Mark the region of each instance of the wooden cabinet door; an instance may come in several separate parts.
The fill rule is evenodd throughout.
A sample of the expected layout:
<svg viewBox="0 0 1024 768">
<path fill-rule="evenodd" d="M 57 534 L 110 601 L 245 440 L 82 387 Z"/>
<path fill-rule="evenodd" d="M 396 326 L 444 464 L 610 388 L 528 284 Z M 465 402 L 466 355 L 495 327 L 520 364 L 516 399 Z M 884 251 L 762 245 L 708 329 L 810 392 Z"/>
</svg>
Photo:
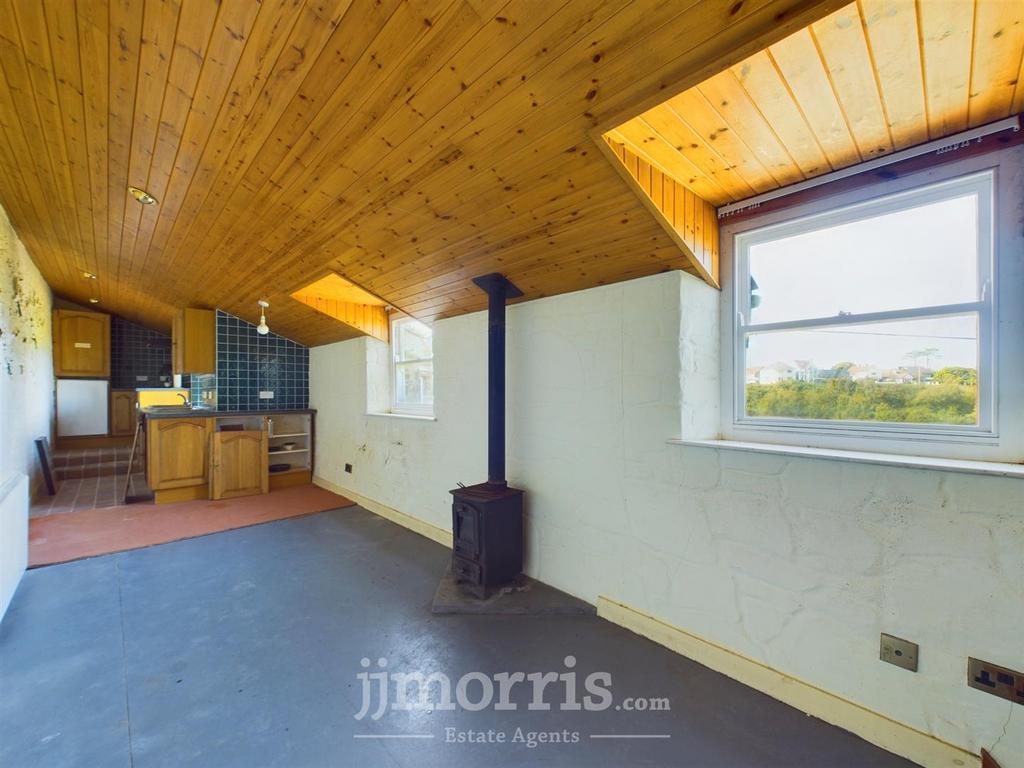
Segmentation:
<svg viewBox="0 0 1024 768">
<path fill-rule="evenodd" d="M 174 373 L 185 374 L 216 374 L 216 316 L 214 311 L 200 309 L 188 308 L 179 311 L 175 316 L 172 326 L 172 360 Z"/>
<path fill-rule="evenodd" d="M 134 433 L 136 422 L 136 394 L 134 390 L 111 390 L 110 417 L 110 435 L 130 435 Z"/>
<path fill-rule="evenodd" d="M 222 431 L 211 433 L 211 445 L 210 497 L 214 499 L 219 499 L 268 493 L 268 437 L 266 431 Z"/>
<path fill-rule="evenodd" d="M 183 347 L 183 319 L 184 311 L 180 310 L 174 314 L 172 322 L 172 371 L 175 375 L 184 373 Z"/>
<path fill-rule="evenodd" d="M 212 420 L 196 418 L 192 419 L 149 419 L 147 423 L 148 437 L 148 481 L 152 490 L 161 490 L 206 484 L 208 480 L 208 437 Z"/>
<path fill-rule="evenodd" d="M 59 378 L 76 377 L 108 378 L 110 374 L 110 316 L 102 313 L 60 309 L 53 312 L 54 362 L 55 375 Z"/>
</svg>

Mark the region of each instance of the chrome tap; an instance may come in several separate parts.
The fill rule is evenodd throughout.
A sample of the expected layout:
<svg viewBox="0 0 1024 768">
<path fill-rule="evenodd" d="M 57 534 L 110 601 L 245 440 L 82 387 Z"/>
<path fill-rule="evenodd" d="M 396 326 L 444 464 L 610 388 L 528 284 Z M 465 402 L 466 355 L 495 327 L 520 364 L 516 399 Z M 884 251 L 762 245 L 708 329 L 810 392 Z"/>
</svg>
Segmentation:
<svg viewBox="0 0 1024 768">
<path fill-rule="evenodd" d="M 190 407 L 191 405 L 189 398 L 184 394 L 179 392 L 175 394 L 179 397 L 183 399 L 183 403 L 186 407 Z"/>
</svg>

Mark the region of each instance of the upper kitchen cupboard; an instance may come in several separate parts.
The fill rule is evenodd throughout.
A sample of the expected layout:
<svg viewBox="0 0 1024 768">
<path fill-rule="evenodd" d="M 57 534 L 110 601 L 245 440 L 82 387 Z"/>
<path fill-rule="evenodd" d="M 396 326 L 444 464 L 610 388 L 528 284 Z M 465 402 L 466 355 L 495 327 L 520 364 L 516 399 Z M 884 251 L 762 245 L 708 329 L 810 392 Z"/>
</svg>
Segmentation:
<svg viewBox="0 0 1024 768">
<path fill-rule="evenodd" d="M 216 313 L 210 310 L 187 308 L 178 311 L 173 319 L 172 332 L 172 364 L 174 374 L 209 374 L 216 373 Z"/>
<path fill-rule="evenodd" d="M 108 378 L 110 374 L 110 316 L 102 313 L 77 310 L 59 309 L 53 312 L 54 364 L 54 373 L 57 378 Z"/>
</svg>

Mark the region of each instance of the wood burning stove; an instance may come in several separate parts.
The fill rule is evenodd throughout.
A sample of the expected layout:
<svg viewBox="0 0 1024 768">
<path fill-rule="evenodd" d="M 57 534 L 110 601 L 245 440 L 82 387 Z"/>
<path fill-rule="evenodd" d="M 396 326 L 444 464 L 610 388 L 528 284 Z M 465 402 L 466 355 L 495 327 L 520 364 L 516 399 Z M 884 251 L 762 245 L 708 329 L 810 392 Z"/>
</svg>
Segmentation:
<svg viewBox="0 0 1024 768">
<path fill-rule="evenodd" d="M 486 483 L 460 487 L 451 491 L 453 498 L 453 543 L 452 570 L 459 587 L 475 597 L 485 598 L 501 587 L 513 583 L 522 571 L 524 538 L 523 521 L 523 491 L 508 487 L 505 477 L 505 307 L 507 299 L 521 296 L 522 292 L 500 274 L 494 273 L 473 279 L 489 296 L 488 321 L 488 479 Z"/>
<path fill-rule="evenodd" d="M 523 563 L 523 491 L 507 487 L 498 489 L 486 483 L 453 490 L 453 544 L 452 567 L 455 579 L 462 589 L 475 597 L 486 598 L 496 589 L 514 582 L 521 572 Z"/>
</svg>

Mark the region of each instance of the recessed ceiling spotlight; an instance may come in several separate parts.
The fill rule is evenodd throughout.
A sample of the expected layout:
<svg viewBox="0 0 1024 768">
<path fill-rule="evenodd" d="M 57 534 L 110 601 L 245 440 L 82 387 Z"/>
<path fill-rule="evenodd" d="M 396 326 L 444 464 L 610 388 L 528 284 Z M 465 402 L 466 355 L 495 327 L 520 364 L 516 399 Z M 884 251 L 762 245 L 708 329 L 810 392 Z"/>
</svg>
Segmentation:
<svg viewBox="0 0 1024 768">
<path fill-rule="evenodd" d="M 82 271 L 82 275 L 84 278 L 93 280 L 97 279 L 97 275 L 93 273 L 86 271 Z"/>
<path fill-rule="evenodd" d="M 152 205 L 157 203 L 156 197 L 143 190 L 129 185 L 128 190 L 133 197 L 139 202 L 144 205 Z"/>
<path fill-rule="evenodd" d="M 97 304 L 100 302 L 100 298 L 89 298 L 89 302 L 92 304 Z"/>
</svg>

